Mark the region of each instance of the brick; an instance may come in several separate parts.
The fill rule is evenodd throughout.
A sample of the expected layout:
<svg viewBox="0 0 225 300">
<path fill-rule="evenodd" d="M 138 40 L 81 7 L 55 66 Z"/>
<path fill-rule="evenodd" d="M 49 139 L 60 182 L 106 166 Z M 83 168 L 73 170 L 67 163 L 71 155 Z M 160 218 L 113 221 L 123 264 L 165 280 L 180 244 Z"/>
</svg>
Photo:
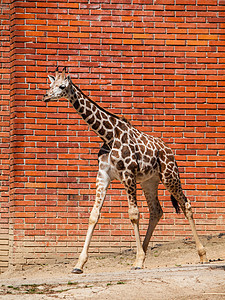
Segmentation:
<svg viewBox="0 0 225 300">
<path fill-rule="evenodd" d="M 209 6 L 213 5 L 217 5 L 217 0 L 208 0 L 210 1 L 204 0 L 197 0 L 197 5 L 211 5 Z"/>
</svg>

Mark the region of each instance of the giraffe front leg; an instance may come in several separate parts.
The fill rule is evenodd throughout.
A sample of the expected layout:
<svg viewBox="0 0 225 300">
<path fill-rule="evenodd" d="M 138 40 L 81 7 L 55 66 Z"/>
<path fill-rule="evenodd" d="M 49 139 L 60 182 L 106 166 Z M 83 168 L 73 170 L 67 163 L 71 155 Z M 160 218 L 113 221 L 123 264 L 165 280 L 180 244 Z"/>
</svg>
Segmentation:
<svg viewBox="0 0 225 300">
<path fill-rule="evenodd" d="M 97 207 L 97 205 L 94 205 L 94 206 L 91 213 L 89 218 L 89 222 L 88 229 L 84 245 L 81 253 L 80 254 L 78 261 L 75 267 L 72 271 L 72 273 L 80 274 L 83 273 L 83 268 L 88 259 L 88 251 L 91 240 L 93 233 L 95 227 L 98 221 L 100 212 L 100 207 Z"/>
<path fill-rule="evenodd" d="M 135 262 L 133 265 L 132 269 L 142 269 L 144 265 L 145 256 L 145 252 L 143 250 L 140 237 L 139 228 L 139 221 L 140 217 L 136 199 L 136 180 L 131 175 L 124 183 L 125 187 L 128 197 L 129 208 L 128 211 L 129 217 L 133 226 L 135 235 L 137 249 Z"/>
<path fill-rule="evenodd" d="M 107 189 L 109 185 L 111 180 L 108 174 L 107 169 L 103 166 L 107 167 L 103 164 L 102 163 L 102 168 L 99 170 L 97 178 L 96 187 L 96 197 L 94 205 L 90 215 L 89 220 L 88 229 L 84 245 L 82 251 L 80 255 L 77 263 L 75 267 L 72 271 L 72 273 L 78 274 L 83 273 L 83 268 L 88 259 L 88 251 L 94 229 L 98 221 L 101 209 L 106 195 Z"/>
<path fill-rule="evenodd" d="M 136 259 L 133 265 L 132 269 L 141 269 L 144 267 L 145 253 L 142 247 L 139 230 L 139 219 L 140 219 L 138 207 L 136 205 L 132 205 L 132 203 L 128 211 L 130 219 L 134 228 L 135 237 L 136 241 L 137 251 L 136 255 Z"/>
</svg>

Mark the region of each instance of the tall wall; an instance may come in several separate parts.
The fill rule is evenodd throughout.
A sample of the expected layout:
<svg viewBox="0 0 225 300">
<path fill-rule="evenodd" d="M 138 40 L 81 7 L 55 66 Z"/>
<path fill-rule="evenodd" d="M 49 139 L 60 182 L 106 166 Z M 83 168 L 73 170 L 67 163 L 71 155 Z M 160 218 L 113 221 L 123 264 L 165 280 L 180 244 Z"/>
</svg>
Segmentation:
<svg viewBox="0 0 225 300">
<path fill-rule="evenodd" d="M 2 0 L 0 7 L 0 104 L 1 102 L 0 109 L 0 271 L 8 266 L 9 246 L 9 191 L 10 169 L 10 102 L 10 54 L 9 56 L 10 44 L 9 29 L 10 23 L 9 0 Z"/>
<path fill-rule="evenodd" d="M 225 1 L 207 0 L 169 0 L 143 1 L 139 0 L 105 1 L 28 1 L 12 1 L 10 13 L 10 41 L 11 99 L 10 103 L 11 135 L 10 151 L 11 155 L 10 194 L 8 198 L 8 183 L 4 186 L 5 193 L 2 202 L 1 215 L 4 215 L 1 234 L 6 234 L 8 223 L 7 206 L 10 202 L 10 262 L 15 264 L 53 262 L 77 257 L 85 238 L 89 214 L 94 201 L 97 166 L 97 156 L 101 141 L 86 125 L 66 100 L 51 102 L 47 105 L 41 100 L 48 86 L 47 73 L 53 74 L 56 66 L 68 66 L 73 81 L 90 97 L 111 112 L 126 116 L 136 127 L 149 134 L 163 138 L 173 149 L 180 169 L 183 186 L 187 197 L 191 199 L 198 230 L 201 235 L 217 234 L 224 231 L 225 220 L 224 137 L 225 56 L 224 29 Z M 134 246 L 134 237 L 128 216 L 126 195 L 122 185 L 115 181 L 108 192 L 98 225 L 95 231 L 90 251 L 94 253 L 116 251 Z M 160 186 L 159 197 L 164 213 L 152 239 L 152 243 L 170 241 L 191 235 L 189 225 L 182 215 L 176 215 L 170 201 L 169 194 Z M 1 78 L 5 83 L 2 89 L 2 99 L 6 108 L 9 100 L 8 69 L 8 39 L 0 41 L 3 51 L 1 55 L 2 73 Z M 142 191 L 138 189 L 138 203 L 141 214 L 141 236 L 145 234 L 148 222 L 148 212 Z M 6 146 L 0 153 L 3 165 L 2 181 L 9 183 L 9 153 Z M 1 122 L 6 118 L 6 131 L 0 131 L 5 144 L 9 143 L 9 110 L 2 107 L 0 112 Z M 7 21 L 8 11 L 3 10 L 3 23 Z M 0 34 L 8 36 L 8 27 Z"/>
</svg>

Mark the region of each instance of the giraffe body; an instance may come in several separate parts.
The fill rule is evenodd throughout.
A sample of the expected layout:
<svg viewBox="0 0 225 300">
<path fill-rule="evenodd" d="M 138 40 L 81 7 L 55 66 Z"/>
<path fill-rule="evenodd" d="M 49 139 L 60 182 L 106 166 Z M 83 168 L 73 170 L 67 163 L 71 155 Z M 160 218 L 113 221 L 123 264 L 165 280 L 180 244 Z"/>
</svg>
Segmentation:
<svg viewBox="0 0 225 300">
<path fill-rule="evenodd" d="M 84 265 L 88 258 L 88 250 L 94 229 L 98 221 L 107 190 L 112 180 L 117 179 L 123 183 L 128 197 L 128 209 L 129 217 L 133 225 L 134 229 L 137 248 L 136 260 L 134 264 L 135 269 L 143 268 L 145 256 L 150 239 L 157 224 L 162 216 L 163 212 L 158 199 L 158 187 L 160 180 L 170 193 L 172 202 L 177 212 L 180 206 L 184 214 L 189 221 L 196 242 L 196 246 L 201 262 L 207 262 L 206 252 L 198 237 L 194 222 L 190 203 L 185 196 L 182 189 L 177 165 L 172 151 L 161 139 L 150 136 L 140 131 L 131 125 L 128 121 L 113 114 L 107 111 L 83 94 L 81 90 L 73 84 L 69 76 L 65 76 L 65 67 L 61 75 L 56 69 L 56 77 L 49 76 L 51 83 L 50 88 L 44 98 L 45 102 L 63 97 L 68 99 L 80 115 L 98 136 L 102 139 L 104 143 L 98 154 L 99 166 L 96 182 L 96 199 L 90 216 L 88 229 L 84 246 L 77 263 L 72 273 L 82 273 Z M 140 183 L 145 195 L 149 210 L 150 215 L 148 228 L 142 246 L 139 231 L 139 213 L 137 205 L 136 192 L 136 183 Z"/>
</svg>

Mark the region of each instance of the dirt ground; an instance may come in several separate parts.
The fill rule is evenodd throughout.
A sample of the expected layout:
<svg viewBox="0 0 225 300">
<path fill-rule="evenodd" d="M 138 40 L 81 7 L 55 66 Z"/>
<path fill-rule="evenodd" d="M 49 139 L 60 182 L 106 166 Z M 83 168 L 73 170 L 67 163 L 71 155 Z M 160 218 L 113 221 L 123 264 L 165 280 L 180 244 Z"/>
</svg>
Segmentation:
<svg viewBox="0 0 225 300">
<path fill-rule="evenodd" d="M 206 248 L 208 258 L 210 262 L 204 265 L 198 264 L 198 256 L 195 249 L 195 244 L 190 240 L 184 240 L 156 246 L 149 250 L 145 263 L 145 268 L 142 270 L 131 270 L 132 263 L 134 262 L 135 254 L 132 250 L 128 250 L 120 254 L 96 256 L 91 255 L 82 275 L 71 274 L 74 264 L 65 264 L 29 266 L 23 271 L 18 271 L 12 269 L 0 275 L 0 299 L 7 300 L 41 300 L 64 299 L 68 300 L 79 299 L 86 299 L 101 300 L 106 299 L 119 300 L 123 299 L 136 300 L 148 299 L 155 300 L 163 299 L 170 300 L 194 300 L 198 299 L 203 300 L 214 300 L 225 299 L 225 234 L 221 234 L 217 236 L 201 238 Z"/>
</svg>

